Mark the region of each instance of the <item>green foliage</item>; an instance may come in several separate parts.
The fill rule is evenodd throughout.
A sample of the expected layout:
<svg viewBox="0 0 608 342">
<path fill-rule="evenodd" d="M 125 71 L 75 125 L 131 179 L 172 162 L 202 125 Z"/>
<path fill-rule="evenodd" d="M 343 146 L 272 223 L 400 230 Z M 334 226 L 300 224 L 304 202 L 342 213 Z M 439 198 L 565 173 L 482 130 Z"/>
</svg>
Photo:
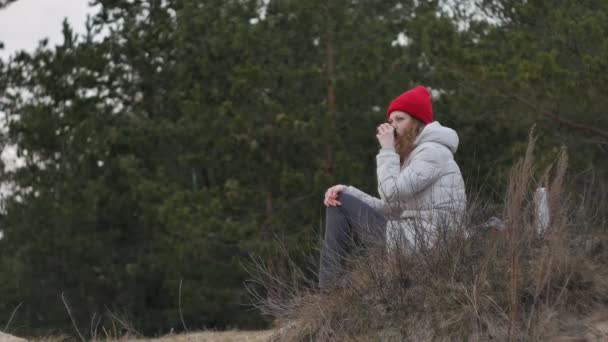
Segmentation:
<svg viewBox="0 0 608 342">
<path fill-rule="evenodd" d="M 258 327 L 268 322 L 250 309 L 250 300 L 242 284 L 248 276 L 241 265 L 253 256 L 268 260 L 276 259 L 275 239 L 286 241 L 295 260 L 310 252 L 319 236 L 323 191 L 330 185 L 343 182 L 375 194 L 375 126 L 383 121 L 387 102 L 413 84 L 425 84 L 440 92 L 434 103 L 436 119 L 458 131 L 462 145 L 456 157 L 470 186 L 485 184 L 488 196 L 501 196 L 512 161 L 520 155 L 529 127 L 536 122 L 540 135 L 540 149 L 548 162 L 562 143 L 572 149 L 575 171 L 593 167 L 605 171 L 606 122 L 605 68 L 608 55 L 606 5 L 600 1 L 554 5 L 541 1 L 484 1 L 482 9 L 501 19 L 498 25 L 446 13 L 436 1 L 265 1 L 125 0 L 97 0 L 102 9 L 83 36 L 76 36 L 66 22 L 63 27 L 64 43 L 51 49 L 44 41 L 34 53 L 19 53 L 0 66 L 0 109 L 10 120 L 1 144 L 16 144 L 27 165 L 1 176 L 16 189 L 6 200 L 0 243 L 0 311 L 7 316 L 23 301 L 13 323 L 23 333 L 46 335 L 49 331 L 74 332 L 60 296 L 68 299 L 77 324 L 86 331 L 92 319 L 108 312 L 127 312 L 135 327 L 148 335 L 182 329 L 181 314 L 190 329 L 209 327 Z M 393 44 L 400 32 L 409 38 L 408 45 Z M 335 107 L 330 106 L 329 89 L 335 94 Z M 328 47 L 335 66 L 330 73 Z"/>
</svg>

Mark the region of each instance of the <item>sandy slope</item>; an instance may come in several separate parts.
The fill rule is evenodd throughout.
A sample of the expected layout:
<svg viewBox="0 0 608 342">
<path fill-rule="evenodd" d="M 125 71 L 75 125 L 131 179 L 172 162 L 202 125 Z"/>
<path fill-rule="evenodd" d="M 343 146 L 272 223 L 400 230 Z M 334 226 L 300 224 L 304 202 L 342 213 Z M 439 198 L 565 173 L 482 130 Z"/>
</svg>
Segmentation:
<svg viewBox="0 0 608 342">
<path fill-rule="evenodd" d="M 139 342 L 149 341 L 152 342 L 206 342 L 266 342 L 272 334 L 274 332 L 269 330 L 267 331 L 237 331 L 215 332 L 210 331 L 186 334 L 170 335 L 161 338 L 149 339 L 137 339 L 121 338 L 113 341 L 122 342 L 120 341 Z M 28 340 L 0 332 L 0 342 L 25 342 Z M 62 341 L 61 342 L 69 341 L 70 339 L 55 337 L 41 339 L 41 341 L 54 342 Z M 100 338 L 99 341 L 107 341 L 103 338 Z"/>
<path fill-rule="evenodd" d="M 7 334 L 0 332 L 0 342 L 25 342 L 26 340 Z"/>
<path fill-rule="evenodd" d="M 235 331 L 213 332 L 209 331 L 205 332 L 175 335 L 171 335 L 156 339 L 144 339 L 130 340 L 136 342 L 148 341 L 153 342 L 188 342 L 192 341 L 201 342 L 263 342 L 267 341 L 274 331 L 268 330 L 266 331 Z"/>
</svg>

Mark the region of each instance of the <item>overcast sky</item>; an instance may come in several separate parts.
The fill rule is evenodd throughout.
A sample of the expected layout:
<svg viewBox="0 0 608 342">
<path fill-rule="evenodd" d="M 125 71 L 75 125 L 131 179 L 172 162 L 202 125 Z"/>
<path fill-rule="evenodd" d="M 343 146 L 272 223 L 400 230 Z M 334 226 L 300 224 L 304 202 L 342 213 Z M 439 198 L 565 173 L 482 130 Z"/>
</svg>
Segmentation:
<svg viewBox="0 0 608 342">
<path fill-rule="evenodd" d="M 88 0 L 18 0 L 0 11 L 0 39 L 4 44 L 4 49 L 0 51 L 0 58 L 5 59 L 16 51 L 24 49 L 30 51 L 36 48 L 41 39 L 48 37 L 51 46 L 62 42 L 62 21 L 66 17 L 76 33 L 82 33 L 85 29 L 86 14 L 94 14 L 98 8 L 89 7 Z"/>
</svg>

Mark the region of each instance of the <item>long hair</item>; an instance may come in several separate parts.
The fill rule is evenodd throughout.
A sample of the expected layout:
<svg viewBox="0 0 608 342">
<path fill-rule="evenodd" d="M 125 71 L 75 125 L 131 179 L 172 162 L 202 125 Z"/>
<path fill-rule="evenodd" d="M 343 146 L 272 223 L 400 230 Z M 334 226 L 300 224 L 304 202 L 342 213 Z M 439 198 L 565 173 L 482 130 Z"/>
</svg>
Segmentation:
<svg viewBox="0 0 608 342">
<path fill-rule="evenodd" d="M 395 142 L 395 151 L 399 154 L 400 158 L 400 164 L 402 165 L 408 157 L 411 152 L 415 147 L 415 141 L 417 137 L 422 131 L 426 124 L 414 117 L 416 125 L 414 125 L 402 135 L 398 136 Z"/>
</svg>

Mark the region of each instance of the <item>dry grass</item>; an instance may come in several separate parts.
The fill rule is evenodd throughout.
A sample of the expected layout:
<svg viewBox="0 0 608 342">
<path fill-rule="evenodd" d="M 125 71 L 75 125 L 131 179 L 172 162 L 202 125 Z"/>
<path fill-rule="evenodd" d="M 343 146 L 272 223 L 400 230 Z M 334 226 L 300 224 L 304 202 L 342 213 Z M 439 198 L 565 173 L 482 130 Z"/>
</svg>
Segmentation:
<svg viewBox="0 0 608 342">
<path fill-rule="evenodd" d="M 500 340 L 558 340 L 573 337 L 592 340 L 608 340 L 608 242 L 604 211 L 583 207 L 585 203 L 605 204 L 578 196 L 575 204 L 565 192 L 567 156 L 565 150 L 552 168 L 537 181 L 533 176 L 535 167 L 533 158 L 534 140 L 532 136 L 525 157 L 513 167 L 502 216 L 507 230 L 495 235 L 482 228 L 488 214 L 480 201 L 473 201 L 461 225 L 444 230 L 432 248 L 421 247 L 414 250 L 370 251 L 348 262 L 340 287 L 328 293 L 321 293 L 315 287 L 314 282 L 293 264 L 288 278 L 260 265 L 255 282 L 266 289 L 262 292 L 255 292 L 260 300 L 259 307 L 267 314 L 274 316 L 279 329 L 273 338 L 283 341 L 327 341 L 344 340 L 399 341 L 403 340 L 430 341 L 464 340 L 471 341 Z M 534 190 L 541 185 L 546 187 L 551 220 L 543 230 L 539 228 L 534 200 Z M 603 214 L 591 217 L 592 212 Z"/>
</svg>

